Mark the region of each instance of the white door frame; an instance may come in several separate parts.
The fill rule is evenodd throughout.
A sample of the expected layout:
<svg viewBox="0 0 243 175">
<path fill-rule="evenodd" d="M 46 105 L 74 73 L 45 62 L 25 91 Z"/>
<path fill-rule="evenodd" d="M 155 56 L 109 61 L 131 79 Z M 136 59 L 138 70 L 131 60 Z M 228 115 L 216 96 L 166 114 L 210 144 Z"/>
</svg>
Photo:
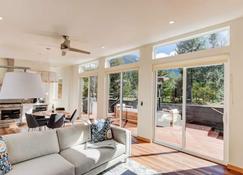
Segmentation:
<svg viewBox="0 0 243 175">
<path fill-rule="evenodd" d="M 137 71 L 139 75 L 139 69 L 137 68 L 132 68 L 130 69 L 126 69 L 118 71 L 110 71 L 106 72 L 106 76 L 108 77 L 107 79 L 107 83 L 106 83 L 107 85 L 106 92 L 107 90 L 106 95 L 107 93 L 106 98 L 106 104 L 107 102 L 106 112 L 108 117 L 109 115 L 108 111 L 109 107 L 109 95 L 110 85 L 109 76 L 112 74 L 119 74 L 120 76 L 120 95 L 119 93 L 120 99 L 120 105 L 119 116 L 120 120 L 119 123 L 120 127 L 122 127 L 122 123 L 123 107 L 123 73 L 133 71 Z"/>
<path fill-rule="evenodd" d="M 91 77 L 96 77 L 96 81 L 98 81 L 98 77 L 95 73 L 94 75 L 92 74 L 90 75 L 84 76 L 80 76 L 80 80 L 79 78 L 80 84 L 80 95 L 79 106 L 81 107 L 79 107 L 81 110 L 81 117 L 82 119 L 83 105 L 83 100 L 82 102 L 83 96 L 83 89 L 82 78 L 88 78 L 88 95 L 87 99 L 88 97 L 87 102 L 87 116 L 90 117 L 90 113 L 91 109 L 89 108 L 91 108 L 90 101 L 90 81 Z"/>
<path fill-rule="evenodd" d="M 189 154 L 209 160 L 218 163 L 226 165 L 228 161 L 228 154 L 229 156 L 228 145 L 229 144 L 228 137 L 229 126 L 228 119 L 228 115 L 229 87 L 229 65 L 228 61 L 223 63 L 213 64 L 208 64 L 208 66 L 213 65 L 220 65 L 220 64 L 224 65 L 224 113 L 223 117 L 224 133 L 224 156 L 223 161 L 191 151 L 186 149 L 186 117 L 186 89 L 187 77 L 186 72 L 187 74 L 187 68 L 190 68 L 190 66 L 186 67 L 182 67 L 183 69 L 183 94 L 182 115 L 182 123 L 183 121 L 182 130 L 182 146 L 173 145 L 169 143 L 168 143 L 158 140 L 155 139 L 155 130 L 157 118 L 157 74 L 158 70 L 161 70 L 176 69 L 176 67 L 157 69 L 154 74 L 155 85 L 154 106 L 154 112 L 153 133 L 153 142 L 156 143 L 175 149 Z M 192 66 L 191 67 L 198 67 L 203 66 L 206 64 L 201 64 L 201 66 L 200 63 L 198 65 Z"/>
</svg>

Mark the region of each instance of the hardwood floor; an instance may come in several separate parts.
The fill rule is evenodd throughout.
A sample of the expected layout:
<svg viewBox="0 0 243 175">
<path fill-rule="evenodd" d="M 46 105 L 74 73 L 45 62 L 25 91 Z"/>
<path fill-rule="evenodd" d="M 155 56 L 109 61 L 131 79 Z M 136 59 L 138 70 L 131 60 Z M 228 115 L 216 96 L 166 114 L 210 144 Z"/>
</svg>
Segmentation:
<svg viewBox="0 0 243 175">
<path fill-rule="evenodd" d="M 241 174 L 234 172 L 230 171 L 223 166 L 186 154 L 157 144 L 144 142 L 133 137 L 132 142 L 132 155 L 130 159 L 134 160 L 147 167 L 154 170 L 160 174 L 169 175 L 236 175 Z M 0 135 L 10 134 L 22 132 L 27 132 L 27 128 L 26 125 L 20 126 L 13 125 L 8 128 L 0 128 Z"/>
<path fill-rule="evenodd" d="M 145 166 L 152 169 L 161 174 L 170 175 L 236 175 L 240 173 L 230 171 L 224 166 L 192 156 L 157 144 L 151 143 L 147 143 L 139 141 L 140 140 L 133 139 L 132 150 L 132 154 L 131 159 L 136 161 Z"/>
</svg>

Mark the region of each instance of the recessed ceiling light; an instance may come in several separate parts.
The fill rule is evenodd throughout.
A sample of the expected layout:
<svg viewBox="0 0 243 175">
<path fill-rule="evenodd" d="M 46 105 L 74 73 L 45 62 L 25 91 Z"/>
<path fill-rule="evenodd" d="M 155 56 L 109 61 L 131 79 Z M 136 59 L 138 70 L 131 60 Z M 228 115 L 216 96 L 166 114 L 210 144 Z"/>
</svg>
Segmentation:
<svg viewBox="0 0 243 175">
<path fill-rule="evenodd" d="M 104 46 L 100 47 L 103 49 L 106 47 Z"/>
<path fill-rule="evenodd" d="M 0 20 L 3 20 L 3 17 L 0 16 Z"/>
<path fill-rule="evenodd" d="M 174 24 L 176 22 L 172 20 L 173 21 L 169 21 L 169 24 Z"/>
</svg>

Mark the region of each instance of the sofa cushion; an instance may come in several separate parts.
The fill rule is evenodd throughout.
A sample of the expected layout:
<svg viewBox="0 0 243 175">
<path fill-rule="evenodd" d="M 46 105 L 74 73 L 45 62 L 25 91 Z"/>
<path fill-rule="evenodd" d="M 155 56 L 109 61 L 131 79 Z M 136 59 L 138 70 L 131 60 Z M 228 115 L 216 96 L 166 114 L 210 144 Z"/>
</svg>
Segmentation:
<svg viewBox="0 0 243 175">
<path fill-rule="evenodd" d="M 9 172 L 11 169 L 11 165 L 9 161 L 8 153 L 7 152 L 7 148 L 5 142 L 2 137 L 1 135 L 0 138 L 0 174 L 4 174 Z"/>
<path fill-rule="evenodd" d="M 76 125 L 74 125 L 70 127 L 61 128 L 57 130 L 57 132 L 60 148 L 62 150 L 69 148 L 73 146 L 78 145 L 84 143 L 88 141 L 90 141 L 90 125 L 80 124 Z"/>
<path fill-rule="evenodd" d="M 75 171 L 76 175 L 85 173 L 92 169 L 117 157 L 125 153 L 125 145 L 119 143 L 114 141 L 115 140 L 111 140 L 109 141 L 114 142 L 115 146 L 115 149 L 107 148 L 102 148 L 96 149 L 88 148 L 84 149 L 82 145 L 78 145 L 65 150 L 60 153 L 65 159 L 72 163 L 75 167 Z"/>
<path fill-rule="evenodd" d="M 110 127 L 111 122 L 110 118 L 105 118 L 107 119 L 92 120 L 91 129 L 91 140 L 94 144 L 95 143 L 103 141 L 112 139 L 111 125 Z"/>
<path fill-rule="evenodd" d="M 13 165 L 13 167 L 12 171 L 9 172 L 8 175 L 75 175 L 75 169 L 73 165 L 58 154 L 51 154 L 49 155 L 48 155 L 40 157 L 23 162 Z"/>
<path fill-rule="evenodd" d="M 31 159 L 42 156 L 59 152 L 59 146 L 57 137 L 56 132 L 55 130 L 48 130 L 50 131 L 36 132 L 28 132 L 22 133 L 3 136 L 7 146 L 9 157 L 9 159 L 10 163 L 14 164 Z"/>
</svg>

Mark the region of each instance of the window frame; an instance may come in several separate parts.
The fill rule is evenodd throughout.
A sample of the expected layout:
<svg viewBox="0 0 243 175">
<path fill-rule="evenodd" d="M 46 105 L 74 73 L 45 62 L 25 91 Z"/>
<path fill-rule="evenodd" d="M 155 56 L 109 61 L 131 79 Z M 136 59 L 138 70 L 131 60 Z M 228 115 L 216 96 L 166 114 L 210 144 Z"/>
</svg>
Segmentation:
<svg viewBox="0 0 243 175">
<path fill-rule="evenodd" d="M 99 60 L 93 60 L 95 61 L 91 61 L 83 63 L 78 65 L 78 72 L 79 74 L 83 74 L 89 72 L 97 71 L 99 68 Z M 95 64 L 98 66 L 94 69 L 82 71 L 81 70 L 81 66 L 84 66 L 89 64 Z"/>
<path fill-rule="evenodd" d="M 185 37 L 180 37 L 182 38 L 172 40 L 165 42 L 161 42 L 157 44 L 153 45 L 152 54 L 152 60 L 160 60 L 167 59 L 179 56 L 180 55 L 186 55 L 197 52 L 207 51 L 211 49 L 220 49 L 224 48 L 229 47 L 231 43 L 230 30 L 230 26 L 224 26 L 226 27 L 222 27 L 208 31 L 190 35 Z M 190 52 L 181 54 L 177 54 L 172 56 L 168 56 L 159 58 L 156 58 L 156 55 L 155 50 L 157 47 L 166 46 L 170 44 L 175 44 L 179 42 L 185 41 L 197 38 L 203 37 L 203 36 L 215 33 L 222 31 L 225 31 L 226 29 L 229 33 L 229 44 L 223 47 L 210 48 L 199 50 L 194 52 Z"/>
<path fill-rule="evenodd" d="M 116 67 L 116 68 L 122 66 L 126 66 L 136 64 L 140 61 L 140 55 L 141 57 L 140 50 L 138 49 L 134 50 L 133 50 L 119 54 L 107 57 L 105 60 L 105 69 L 112 69 Z M 114 59 L 127 55 L 128 55 L 133 53 L 138 53 L 139 57 L 137 58 L 139 58 L 137 62 L 125 64 L 121 64 L 116 66 L 112 66 L 111 68 L 109 61 L 113 59 Z"/>
<path fill-rule="evenodd" d="M 99 79 L 98 74 L 91 74 L 87 75 L 79 76 L 79 101 L 78 105 L 79 103 L 79 107 L 81 118 L 83 117 L 82 111 L 83 113 L 83 101 L 82 103 L 83 96 L 83 92 L 81 88 L 82 87 L 81 84 L 83 78 L 88 78 L 88 94 L 87 99 L 88 97 L 87 106 L 87 116 L 90 117 L 90 89 L 91 81 L 91 77 L 96 77 L 97 85 L 96 89 L 97 93 L 96 96 L 97 108 L 96 110 L 98 111 L 98 87 L 99 89 L 98 80 L 99 82 L 98 77 Z M 96 118 L 98 117 L 98 113 L 96 114 Z"/>
</svg>

